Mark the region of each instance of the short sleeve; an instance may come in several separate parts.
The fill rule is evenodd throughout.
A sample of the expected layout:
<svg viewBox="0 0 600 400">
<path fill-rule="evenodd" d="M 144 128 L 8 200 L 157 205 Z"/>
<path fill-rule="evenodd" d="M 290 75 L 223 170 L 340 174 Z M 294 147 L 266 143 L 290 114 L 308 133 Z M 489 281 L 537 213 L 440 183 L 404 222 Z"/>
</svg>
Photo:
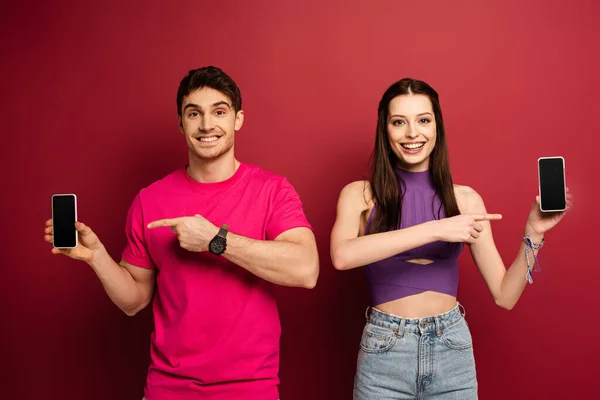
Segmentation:
<svg viewBox="0 0 600 400">
<path fill-rule="evenodd" d="M 282 233 L 293 228 L 304 227 L 308 228 L 312 230 L 312 226 L 308 221 L 304 213 L 302 204 L 299 195 L 286 178 L 283 178 L 281 183 L 278 187 L 274 197 L 274 202 L 271 213 L 268 220 L 266 228 L 266 236 L 267 240 L 273 240 Z"/>
<path fill-rule="evenodd" d="M 150 269 L 154 268 L 154 265 L 148 251 L 144 233 L 145 229 L 145 225 L 144 223 L 140 195 L 138 194 L 130 206 L 126 220 L 126 243 L 125 248 L 122 254 L 122 258 L 129 263 L 138 267 Z"/>
</svg>

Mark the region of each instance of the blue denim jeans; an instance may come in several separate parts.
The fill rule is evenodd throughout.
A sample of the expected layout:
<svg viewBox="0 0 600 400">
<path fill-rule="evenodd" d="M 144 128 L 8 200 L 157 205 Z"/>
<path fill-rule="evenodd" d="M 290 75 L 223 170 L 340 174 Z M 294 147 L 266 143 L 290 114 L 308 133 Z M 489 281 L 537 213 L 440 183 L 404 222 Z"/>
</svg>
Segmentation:
<svg viewBox="0 0 600 400">
<path fill-rule="evenodd" d="M 406 319 L 385 313 L 373 308 L 367 309 L 367 320 L 361 340 L 354 385 L 354 400 L 399 400 L 403 399 L 468 400 L 477 399 L 477 381 L 471 334 L 464 316 L 464 308 L 458 303 L 453 309 L 440 315 L 418 319 Z"/>
</svg>

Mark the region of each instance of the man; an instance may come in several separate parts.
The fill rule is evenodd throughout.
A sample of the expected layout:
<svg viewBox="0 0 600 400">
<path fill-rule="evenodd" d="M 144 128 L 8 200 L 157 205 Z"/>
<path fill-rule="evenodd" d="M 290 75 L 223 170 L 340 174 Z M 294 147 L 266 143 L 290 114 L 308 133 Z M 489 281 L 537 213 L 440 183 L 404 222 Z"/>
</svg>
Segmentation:
<svg viewBox="0 0 600 400">
<path fill-rule="evenodd" d="M 234 158 L 234 138 L 244 121 L 240 91 L 232 79 L 217 67 L 204 67 L 190 72 L 181 82 L 177 95 L 179 125 L 189 150 L 189 163 L 139 192 L 129 209 L 126 225 L 127 243 L 119 263 L 114 262 L 91 228 L 78 221 L 79 245 L 73 249 L 52 249 L 53 254 L 62 254 L 87 262 L 98 276 L 111 300 L 128 315 L 134 315 L 148 305 L 154 296 L 153 307 L 155 327 L 151 340 L 151 360 L 145 390 L 147 400 L 225 399 L 274 400 L 278 398 L 278 383 L 280 323 L 276 303 L 272 294 L 273 284 L 310 288 L 316 285 L 319 268 L 317 249 L 312 228 L 306 218 L 298 195 L 287 179 L 252 165 L 241 163 Z M 46 241 L 52 243 L 52 219 L 46 222 Z"/>
</svg>

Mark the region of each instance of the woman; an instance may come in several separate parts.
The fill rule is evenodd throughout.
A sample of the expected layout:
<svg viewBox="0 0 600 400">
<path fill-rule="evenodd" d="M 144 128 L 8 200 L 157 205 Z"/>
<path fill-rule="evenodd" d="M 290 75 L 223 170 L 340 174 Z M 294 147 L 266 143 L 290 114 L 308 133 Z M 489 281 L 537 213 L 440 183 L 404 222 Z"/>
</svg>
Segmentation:
<svg viewBox="0 0 600 400">
<path fill-rule="evenodd" d="M 437 92 L 426 83 L 411 79 L 402 79 L 388 88 L 379 104 L 377 132 L 370 180 L 350 183 L 340 193 L 335 224 L 331 234 L 331 255 L 334 267 L 341 271 L 364 266 L 371 290 L 371 306 L 367 311 L 367 321 L 361 341 L 354 387 L 354 399 L 477 399 L 477 383 L 470 331 L 465 321 L 463 308 L 456 300 L 458 280 L 458 259 L 465 242 L 496 303 L 509 310 L 515 305 L 531 276 L 536 254 L 543 243 L 544 234 L 558 223 L 567 212 L 549 214 L 540 212 L 538 196 L 528 216 L 521 245 L 514 261 L 507 271 L 494 243 L 490 221 L 500 219 L 501 215 L 487 213 L 483 199 L 469 186 L 454 185 L 451 177 L 442 115 Z M 571 206 L 571 195 L 567 194 L 568 210 Z"/>
</svg>

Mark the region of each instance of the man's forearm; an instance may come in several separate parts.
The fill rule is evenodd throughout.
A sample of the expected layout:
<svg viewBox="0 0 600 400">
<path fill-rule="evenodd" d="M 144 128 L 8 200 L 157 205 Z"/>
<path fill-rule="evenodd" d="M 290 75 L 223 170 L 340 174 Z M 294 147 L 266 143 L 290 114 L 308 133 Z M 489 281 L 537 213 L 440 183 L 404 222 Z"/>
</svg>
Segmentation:
<svg viewBox="0 0 600 400">
<path fill-rule="evenodd" d="M 122 266 L 113 260 L 104 247 L 102 248 L 89 263 L 92 268 L 100 280 L 106 292 L 110 298 L 122 311 L 128 315 L 133 315 L 148 304 L 145 298 L 143 289 L 127 270 Z"/>
<path fill-rule="evenodd" d="M 318 275 L 319 264 L 316 246 L 280 240 L 270 241 L 256 240 L 234 234 L 230 232 L 227 237 L 227 248 L 223 255 L 224 257 L 255 275 L 268 281 L 279 285 L 311 288 L 315 286 Z"/>
</svg>

